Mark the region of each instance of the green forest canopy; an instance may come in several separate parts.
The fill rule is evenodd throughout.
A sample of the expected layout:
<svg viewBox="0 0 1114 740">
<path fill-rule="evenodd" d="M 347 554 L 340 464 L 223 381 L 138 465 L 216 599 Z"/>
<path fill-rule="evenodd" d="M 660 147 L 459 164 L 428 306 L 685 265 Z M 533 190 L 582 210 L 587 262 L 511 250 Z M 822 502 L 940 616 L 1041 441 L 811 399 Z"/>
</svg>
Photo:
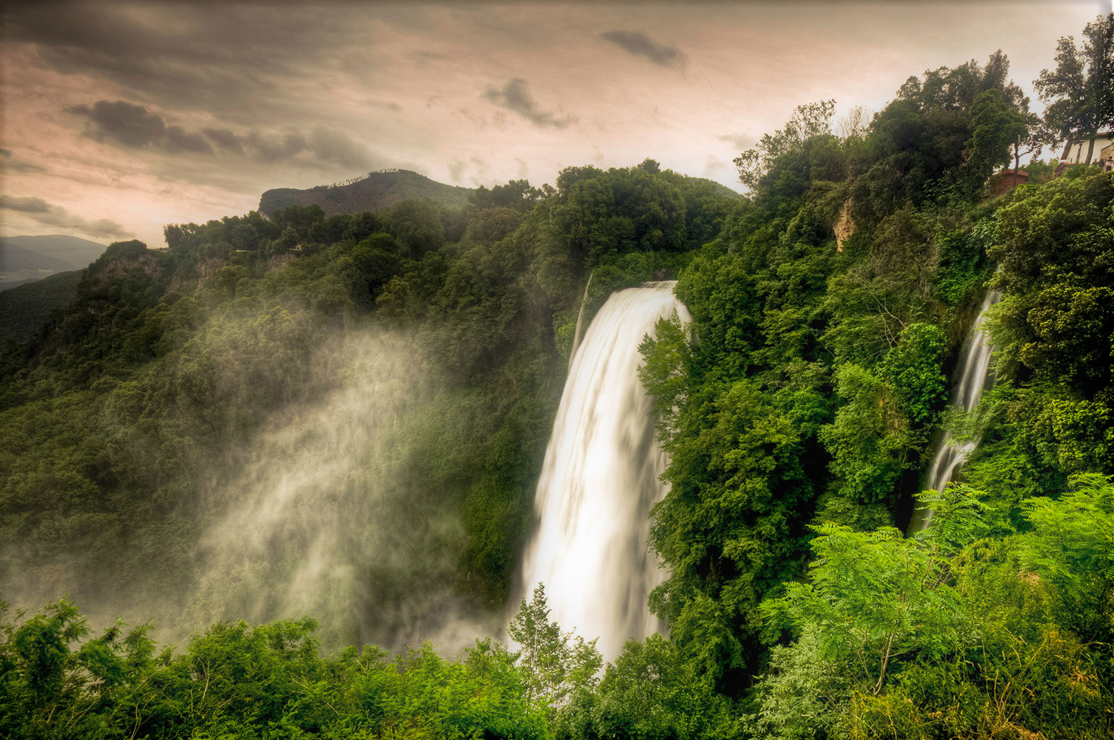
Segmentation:
<svg viewBox="0 0 1114 740">
<path fill-rule="evenodd" d="M 0 649 L 0 733 L 13 737 L 369 737 L 754 738 L 913 737 L 1107 738 L 1114 734 L 1114 380 L 1110 351 L 1114 327 L 1114 174 L 1080 165 L 1053 179 L 1047 172 L 995 200 L 986 181 L 1032 137 L 1036 126 L 1000 52 L 983 65 L 972 62 L 911 78 L 868 126 L 834 135 L 830 103 L 808 105 L 736 162 L 751 195 L 741 200 L 647 162 L 625 169 L 570 168 L 540 191 L 522 180 L 477 192 L 461 211 L 409 200 L 384 213 L 331 216 L 311 206 L 166 228 L 167 250 L 119 242 L 85 272 L 73 302 L 28 343 L 7 346 L 0 397 L 0 583 L 67 578 L 73 600 L 94 611 L 121 602 L 174 602 L 197 578 L 190 553 L 213 513 L 196 474 L 256 437 L 270 411 L 323 398 L 338 381 L 314 373 L 314 353 L 329 341 L 371 328 L 412 336 L 436 385 L 397 451 L 419 509 L 449 512 L 461 523 L 450 568 L 417 563 L 407 588 L 448 587 L 483 608 L 506 602 L 588 275 L 590 312 L 618 288 L 669 275 L 694 318 L 689 325 L 666 321 L 643 343 L 645 388 L 656 398 L 655 424 L 668 455 L 670 494 L 656 507 L 651 542 L 671 570 L 650 601 L 670 633 L 632 642 L 603 672 L 593 646 L 550 624 L 542 590 L 523 603 L 514 622 L 519 654 L 483 641 L 451 661 L 422 646 L 391 658 L 374 647 L 322 650 L 310 618 L 252 627 L 230 618 L 194 634 L 180 650 L 157 653 L 149 628 L 118 625 L 93 638 L 69 600 L 5 621 Z M 945 414 L 948 378 L 984 293 L 991 286 L 1004 294 L 988 321 L 995 348 L 997 382 L 974 414 Z M 917 496 L 937 511 L 931 528 L 907 538 L 901 534 L 933 437 L 943 427 L 983 439 L 957 486 Z M 1073 104 L 1098 111 L 1068 132 L 1087 136 L 1108 100 L 1044 85 L 1062 135 Z M 1092 77 L 1111 73 L 1083 59 L 1080 90 L 1099 90 Z M 1087 27 L 1092 45 L 1110 37 L 1114 15 Z"/>
</svg>

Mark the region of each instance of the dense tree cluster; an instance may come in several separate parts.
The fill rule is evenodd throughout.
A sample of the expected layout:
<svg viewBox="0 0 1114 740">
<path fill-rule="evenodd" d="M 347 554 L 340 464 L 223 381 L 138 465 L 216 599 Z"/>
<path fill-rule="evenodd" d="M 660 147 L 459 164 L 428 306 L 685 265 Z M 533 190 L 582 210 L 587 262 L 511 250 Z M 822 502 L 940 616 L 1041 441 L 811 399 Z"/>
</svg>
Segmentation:
<svg viewBox="0 0 1114 740">
<path fill-rule="evenodd" d="M 11 345 L 3 358 L 4 383 L 0 399 L 0 524 L 4 583 L 48 583 L 100 613 L 105 601 L 158 605 L 163 620 L 182 612 L 177 599 L 195 589 L 197 538 L 235 502 L 222 499 L 269 419 L 323 399 L 343 385 L 345 368 L 332 349 L 364 331 L 391 331 L 421 348 L 426 389 L 397 438 L 398 479 L 405 481 L 407 506 L 392 513 L 408 526 L 422 527 L 432 513 L 460 522 L 464 532 L 440 537 L 438 546 L 452 549 L 453 568 L 418 566 L 414 574 L 430 592 L 448 587 L 485 606 L 505 603 L 515 561 L 531 519 L 533 491 L 559 396 L 576 318 L 588 276 L 594 269 L 593 310 L 616 288 L 650 279 L 715 232 L 735 200 L 713 185 L 663 171 L 651 162 L 630 169 L 565 171 L 557 188 L 533 189 L 525 180 L 477 191 L 469 209 L 448 212 L 427 201 L 404 201 L 386 213 L 325 216 L 319 207 L 291 206 L 267 220 L 254 213 L 210 222 L 167 226 L 165 251 L 132 242 L 115 243 L 82 277 L 75 300 L 25 345 Z M 655 198 L 665 204 L 654 218 L 635 226 L 636 215 Z"/>
<path fill-rule="evenodd" d="M 538 589 L 511 624 L 514 653 L 485 641 L 447 661 L 427 646 L 392 658 L 373 648 L 321 651 L 314 622 L 219 623 L 158 656 L 146 628 L 115 627 L 92 639 L 69 601 L 4 622 L 0 639 L 0 733 L 18 737 L 298 737 L 737 738 L 1106 738 L 1114 732 L 1114 398 L 1114 174 L 1081 164 L 1057 178 L 1038 161 L 1029 182 L 995 199 L 987 178 L 1058 135 L 1091 136 L 1106 120 L 1112 14 L 1088 26 L 1082 52 L 1068 39 L 1037 89 L 1051 103 L 1044 121 L 1032 115 L 1003 54 L 911 78 L 868 124 L 861 115 L 835 124 L 831 102 L 808 104 L 736 161 L 748 198 L 666 170 L 651 159 L 626 169 L 569 168 L 540 190 L 521 180 L 476 192 L 462 211 L 409 200 L 385 212 L 326 217 L 317 206 L 166 228 L 167 250 L 118 242 L 83 275 L 75 300 L 27 344 L 10 344 L 0 366 L 0 585 L 29 574 L 46 585 L 71 583 L 74 599 L 97 606 L 101 593 L 148 604 L 194 587 L 193 545 L 220 507 L 213 498 L 273 412 L 319 401 L 344 382 L 344 367 L 320 367 L 323 347 L 371 328 L 413 341 L 426 379 L 389 451 L 405 478 L 406 522 L 450 554 L 451 568 L 414 558 L 403 575 L 368 571 L 359 577 L 405 591 L 445 589 L 489 608 L 506 602 L 580 311 L 589 319 L 613 290 L 672 277 L 693 321 L 663 320 L 641 346 L 670 492 L 655 508 L 651 544 L 670 570 L 649 604 L 670 632 L 632 643 L 605 668 L 592 642 L 561 632 Z M 987 290 L 1004 295 L 987 320 L 995 348 L 995 384 L 972 413 L 947 411 L 949 378 Z M 921 474 L 944 428 L 957 440 L 982 439 L 956 486 L 920 493 Z M 914 505 L 934 508 L 932 527 L 903 536 Z M 360 468 L 346 485 L 360 486 L 376 469 Z"/>
</svg>

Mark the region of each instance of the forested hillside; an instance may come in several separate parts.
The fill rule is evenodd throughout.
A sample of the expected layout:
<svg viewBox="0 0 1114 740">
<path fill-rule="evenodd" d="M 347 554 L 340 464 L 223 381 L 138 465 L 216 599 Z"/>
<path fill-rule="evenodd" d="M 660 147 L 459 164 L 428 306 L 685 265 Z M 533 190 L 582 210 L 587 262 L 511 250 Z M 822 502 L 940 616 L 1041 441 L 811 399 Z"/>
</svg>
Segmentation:
<svg viewBox="0 0 1114 740">
<path fill-rule="evenodd" d="M 66 308 L 74 297 L 81 278 L 81 271 L 66 271 L 0 292 L 0 312 L 5 318 L 0 330 L 0 344 L 6 345 L 10 341 L 29 341 L 47 321 L 52 313 Z"/>
<path fill-rule="evenodd" d="M 873 120 L 837 120 L 830 100 L 801 106 L 789 122 L 736 160 L 748 198 L 645 162 L 627 169 L 568 168 L 541 190 L 521 181 L 474 192 L 462 209 L 408 199 L 383 212 L 328 216 L 316 205 L 165 228 L 167 249 L 117 242 L 84 274 L 73 302 L 30 341 L 7 348 L 0 369 L 0 580 L 6 600 L 32 611 L 7 615 L 0 634 L 0 735 L 15 737 L 144 737 L 873 738 L 1108 738 L 1114 735 L 1114 293 L 1114 174 L 1080 164 L 1057 176 L 1037 162 L 1027 183 L 994 198 L 987 181 L 1027 146 L 1114 125 L 1108 69 L 1079 53 L 1078 90 L 1056 80 L 1076 60 L 1062 41 L 1056 67 L 1040 78 L 1048 116 L 1036 118 L 1002 54 L 911 77 Z M 509 597 L 582 303 L 588 320 L 615 289 L 672 277 L 693 321 L 663 321 L 641 347 L 658 437 L 669 456 L 667 497 L 655 508 L 651 543 L 670 573 L 649 601 L 670 632 L 631 643 L 605 668 L 588 635 L 569 636 L 548 620 L 544 589 L 523 600 L 510 627 L 517 653 L 485 639 L 448 661 L 428 645 L 386 654 L 417 635 L 442 634 L 454 621 L 497 622 Z M 989 318 L 996 383 L 972 414 L 945 410 L 961 345 L 988 290 L 1003 293 Z M 921 493 L 922 474 L 941 431 L 982 441 L 953 487 Z M 936 509 L 931 527 L 903 534 L 915 504 Z M 1114 34 L 1114 14 L 1087 27 L 1091 42 Z M 275 613 L 297 607 L 309 616 L 251 627 Z M 1090 118 L 1071 115 L 1086 100 Z"/>
<path fill-rule="evenodd" d="M 291 205 L 320 207 L 327 216 L 365 212 L 377 212 L 394 206 L 405 200 L 428 200 L 446 208 L 459 208 L 466 205 L 472 191 L 467 188 L 442 184 L 412 171 L 397 170 L 384 172 L 374 172 L 350 182 L 304 189 L 280 188 L 266 191 L 261 196 L 259 210 L 265 216 L 271 216 L 276 212 Z"/>
</svg>

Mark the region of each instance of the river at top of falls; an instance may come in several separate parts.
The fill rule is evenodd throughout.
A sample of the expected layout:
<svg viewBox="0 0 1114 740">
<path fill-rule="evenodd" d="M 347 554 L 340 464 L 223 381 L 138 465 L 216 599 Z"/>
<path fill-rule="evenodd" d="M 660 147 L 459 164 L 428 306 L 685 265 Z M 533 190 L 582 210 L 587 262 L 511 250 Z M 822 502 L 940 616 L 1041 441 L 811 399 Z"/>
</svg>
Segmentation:
<svg viewBox="0 0 1114 740">
<path fill-rule="evenodd" d="M 984 324 L 988 309 L 999 301 L 1001 297 L 999 291 L 989 291 L 985 298 L 964 345 L 964 354 L 958 369 L 958 379 L 949 407 L 970 411 L 976 407 L 991 377 L 990 363 L 992 351 Z M 935 453 L 922 490 L 943 491 L 970 454 L 977 446 L 980 440 L 973 438 L 958 444 L 953 443 L 953 435 L 947 430 L 936 445 Z M 933 509 L 915 509 L 908 530 L 911 534 L 922 530 L 931 524 Z"/>
<path fill-rule="evenodd" d="M 613 293 L 592 320 L 572 362 L 549 443 L 535 499 L 536 529 L 525 551 L 522 579 L 527 597 L 539 583 L 544 584 L 552 621 L 588 640 L 598 638 L 597 646 L 604 658 L 613 661 L 628 639 L 647 637 L 663 627 L 646 606 L 649 593 L 666 576 L 649 546 L 650 508 L 667 493 L 660 479 L 668 460 L 655 439 L 651 415 L 652 401 L 644 391 L 637 372 L 642 359 L 638 348 L 646 334 L 653 334 L 656 321 L 678 314 L 686 323 L 690 317 L 684 305 L 672 295 L 675 282 L 658 282 Z"/>
</svg>

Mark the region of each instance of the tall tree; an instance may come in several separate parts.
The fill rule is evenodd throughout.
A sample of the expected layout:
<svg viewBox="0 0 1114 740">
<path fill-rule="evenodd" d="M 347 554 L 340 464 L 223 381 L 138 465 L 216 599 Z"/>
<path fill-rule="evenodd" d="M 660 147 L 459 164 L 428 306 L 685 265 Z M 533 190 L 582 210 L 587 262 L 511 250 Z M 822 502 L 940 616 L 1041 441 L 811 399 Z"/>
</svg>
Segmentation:
<svg viewBox="0 0 1114 740">
<path fill-rule="evenodd" d="M 764 135 L 755 148 L 742 153 L 734 162 L 739 172 L 741 182 L 753 191 L 757 189 L 759 181 L 770 169 L 777 157 L 799 147 L 810 137 L 831 134 L 830 122 L 835 110 L 835 100 L 823 100 L 818 102 L 799 106 L 783 129 Z"/>
<path fill-rule="evenodd" d="M 1085 40 L 1081 48 L 1077 47 L 1072 36 L 1059 39 L 1055 70 L 1043 70 L 1034 85 L 1042 100 L 1049 103 L 1044 117 L 1049 127 L 1063 136 L 1088 137 L 1090 141 L 1086 161 L 1089 165 L 1093 157 L 1095 137 L 1103 128 L 1114 127 L 1114 12 L 1087 25 L 1084 31 Z"/>
<path fill-rule="evenodd" d="M 972 136 L 968 143 L 969 156 L 967 163 L 971 178 L 970 185 L 977 189 L 983 185 L 996 166 L 1008 164 L 1011 153 L 1011 147 L 1016 148 L 1029 134 L 1030 121 L 1023 111 L 1010 101 L 1006 93 L 1001 88 L 991 88 L 979 94 L 971 107 L 971 118 Z M 1023 99 L 1023 105 L 1027 107 L 1028 99 Z"/>
</svg>

